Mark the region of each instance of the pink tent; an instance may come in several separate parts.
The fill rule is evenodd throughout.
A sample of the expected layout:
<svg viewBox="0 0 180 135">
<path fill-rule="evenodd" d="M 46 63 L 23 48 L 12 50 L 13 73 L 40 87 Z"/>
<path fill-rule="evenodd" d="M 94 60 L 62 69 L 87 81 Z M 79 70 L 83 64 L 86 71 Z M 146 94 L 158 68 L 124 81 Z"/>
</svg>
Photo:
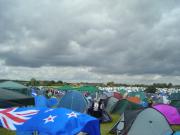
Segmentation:
<svg viewBox="0 0 180 135">
<path fill-rule="evenodd" d="M 154 105 L 153 108 L 160 112 L 160 113 L 164 115 L 169 123 L 169 124 L 174 125 L 180 125 L 180 114 L 176 108 L 172 106 L 165 104 L 161 104 L 157 105 Z"/>
</svg>

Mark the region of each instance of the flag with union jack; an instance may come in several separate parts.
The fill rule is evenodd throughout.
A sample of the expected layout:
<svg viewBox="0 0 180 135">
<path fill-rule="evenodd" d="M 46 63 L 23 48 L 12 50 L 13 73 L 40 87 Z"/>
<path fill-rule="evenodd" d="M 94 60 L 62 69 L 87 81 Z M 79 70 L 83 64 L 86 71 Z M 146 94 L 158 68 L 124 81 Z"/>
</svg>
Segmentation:
<svg viewBox="0 0 180 135">
<path fill-rule="evenodd" d="M 37 107 L 30 108 L 26 107 L 28 108 L 14 108 L 0 109 L 0 126 L 10 130 L 16 130 L 17 133 L 22 132 L 23 132 L 23 135 L 25 135 L 24 132 L 29 132 L 33 133 L 35 131 L 39 131 L 37 132 L 43 134 L 56 135 L 75 135 L 79 133 L 79 132 L 83 132 L 87 133 L 91 135 L 100 135 L 99 120 L 86 114 L 79 113 L 68 109 L 60 108 L 35 108 Z"/>
<path fill-rule="evenodd" d="M 31 118 L 31 117 L 39 112 L 39 110 L 31 109 L 26 110 L 22 109 L 17 110 L 19 109 L 17 108 L 9 108 L 5 109 L 0 109 L 0 120 L 3 127 L 10 130 L 16 130 L 16 126 L 24 124 L 24 122 L 25 122 Z"/>
</svg>

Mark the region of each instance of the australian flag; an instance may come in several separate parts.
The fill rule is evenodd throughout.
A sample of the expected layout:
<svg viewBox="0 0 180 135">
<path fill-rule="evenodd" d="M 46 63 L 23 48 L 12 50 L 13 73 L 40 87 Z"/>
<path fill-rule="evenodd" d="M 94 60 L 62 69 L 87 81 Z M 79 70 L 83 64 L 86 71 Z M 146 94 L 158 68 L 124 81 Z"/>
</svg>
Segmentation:
<svg viewBox="0 0 180 135">
<path fill-rule="evenodd" d="M 24 133 L 29 132 L 33 133 L 35 131 L 40 134 L 47 135 L 75 135 L 81 132 L 86 133 L 90 135 L 100 135 L 100 131 L 99 122 L 100 121 L 95 118 L 88 115 L 72 111 L 67 109 L 61 108 L 52 109 L 46 108 L 9 108 L 5 109 L 0 109 L 0 126 L 1 126 L 7 129 L 17 131 L 17 133 L 24 132 Z"/>
</svg>

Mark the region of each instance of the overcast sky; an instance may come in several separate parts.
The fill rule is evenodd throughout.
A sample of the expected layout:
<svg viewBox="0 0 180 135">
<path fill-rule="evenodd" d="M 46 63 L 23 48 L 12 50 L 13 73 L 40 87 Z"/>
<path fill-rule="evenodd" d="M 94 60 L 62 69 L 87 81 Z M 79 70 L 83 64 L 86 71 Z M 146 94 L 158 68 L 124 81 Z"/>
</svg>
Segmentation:
<svg viewBox="0 0 180 135">
<path fill-rule="evenodd" d="M 24 79 L 28 80 L 34 77 L 38 79 L 60 80 L 73 82 L 76 81 L 102 82 L 112 81 L 124 83 L 140 83 L 169 82 L 180 84 L 180 0 L 37 0 L 0 0 L 0 79 Z"/>
</svg>

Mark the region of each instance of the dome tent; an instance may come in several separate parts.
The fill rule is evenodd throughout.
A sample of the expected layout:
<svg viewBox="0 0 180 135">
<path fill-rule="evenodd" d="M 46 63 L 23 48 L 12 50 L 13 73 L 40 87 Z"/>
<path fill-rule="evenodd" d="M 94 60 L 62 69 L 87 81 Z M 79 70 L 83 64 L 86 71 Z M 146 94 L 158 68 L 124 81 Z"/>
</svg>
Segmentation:
<svg viewBox="0 0 180 135">
<path fill-rule="evenodd" d="M 5 108 L 17 106 L 23 106 L 34 105 L 34 99 L 31 97 L 25 95 L 16 91 L 14 91 L 3 89 L 0 88 L 0 106 L 1 108 Z"/>
<path fill-rule="evenodd" d="M 83 113 L 87 110 L 88 106 L 88 102 L 87 101 L 81 92 L 77 91 L 68 91 L 60 100 L 58 106 L 59 107 L 61 107 L 73 110 L 79 112 Z"/>
<path fill-rule="evenodd" d="M 124 114 L 124 121 L 120 120 L 117 124 L 122 123 L 124 122 L 124 126 L 123 129 L 120 130 L 121 134 L 122 135 L 172 135 L 175 130 L 171 127 L 174 125 L 179 125 L 180 123 L 180 117 L 179 113 L 177 109 L 173 107 L 168 105 L 160 104 L 161 105 L 156 105 L 151 108 L 141 109 L 143 110 L 130 111 L 126 111 Z M 115 125 L 112 131 L 118 131 L 118 127 L 119 126 Z"/>
<path fill-rule="evenodd" d="M 160 113 L 156 110 L 152 108 L 148 108 L 139 113 L 139 114 L 136 118 L 128 133 L 128 135 L 164 135 L 168 133 L 172 134 L 173 132 L 165 117 Z"/>
<path fill-rule="evenodd" d="M 124 111 L 125 113 L 125 110 L 136 110 L 144 108 L 140 105 L 129 101 L 125 99 L 121 99 L 123 100 L 119 100 L 114 107 L 110 113 L 115 114 L 116 113 L 121 115 L 121 113 L 122 115 Z"/>
<path fill-rule="evenodd" d="M 118 99 L 114 97 L 111 97 L 107 99 L 107 104 L 105 108 L 105 110 L 109 113 L 111 113 L 115 106 L 119 100 Z"/>
<path fill-rule="evenodd" d="M 25 94 L 27 94 L 27 87 L 19 83 L 12 81 L 5 81 L 0 83 L 0 88 L 10 90 L 19 92 Z"/>
<path fill-rule="evenodd" d="M 0 100 L 6 100 L 19 99 L 30 98 L 30 97 L 15 91 L 14 91 L 3 89 L 0 88 L 0 94 L 1 92 L 0 96 Z"/>
</svg>

